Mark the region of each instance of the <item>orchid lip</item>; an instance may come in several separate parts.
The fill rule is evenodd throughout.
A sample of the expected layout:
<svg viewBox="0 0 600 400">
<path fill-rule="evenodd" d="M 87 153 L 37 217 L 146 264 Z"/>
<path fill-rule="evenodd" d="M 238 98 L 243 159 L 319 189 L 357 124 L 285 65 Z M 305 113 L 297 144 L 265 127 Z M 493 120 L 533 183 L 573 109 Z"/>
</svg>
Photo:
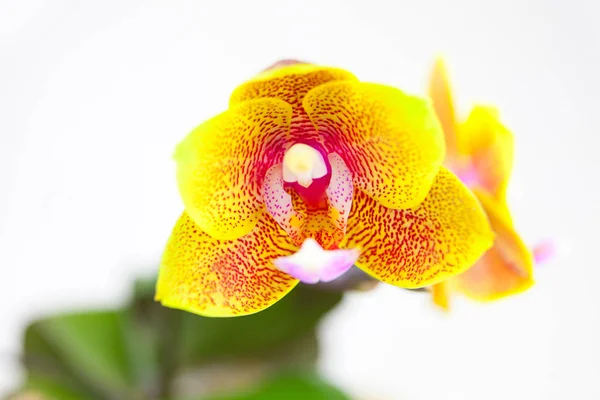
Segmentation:
<svg viewBox="0 0 600 400">
<path fill-rule="evenodd" d="M 359 249 L 346 249 L 324 250 L 317 241 L 311 238 L 307 238 L 297 252 L 289 256 L 281 257 L 274 260 L 274 264 L 278 269 L 307 284 L 314 284 L 320 282 L 329 282 L 338 278 L 351 268 L 358 259 L 360 254 Z"/>
</svg>

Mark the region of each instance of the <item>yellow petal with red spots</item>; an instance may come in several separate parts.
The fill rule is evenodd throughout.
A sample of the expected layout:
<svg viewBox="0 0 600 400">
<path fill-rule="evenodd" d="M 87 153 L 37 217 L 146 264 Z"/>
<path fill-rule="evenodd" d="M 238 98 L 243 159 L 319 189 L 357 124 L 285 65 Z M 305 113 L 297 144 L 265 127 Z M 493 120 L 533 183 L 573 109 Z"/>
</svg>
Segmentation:
<svg viewBox="0 0 600 400">
<path fill-rule="evenodd" d="M 178 186 L 187 212 L 203 231 L 217 239 L 230 240 L 243 236 L 252 230 L 265 208 L 259 191 L 268 169 L 282 160 L 290 127 L 292 109 L 290 105 L 277 99 L 259 99 L 238 105 L 199 126 L 178 146 L 176 152 Z"/>
<path fill-rule="evenodd" d="M 230 98 L 230 105 L 233 105 L 250 100 L 260 98 L 276 98 L 284 101 L 293 106 L 296 111 L 300 111 L 303 98 L 311 89 L 325 83 L 333 81 L 348 80 L 355 81 L 358 79 L 352 74 L 342 69 L 326 67 L 304 63 L 289 64 L 279 65 L 275 64 L 275 68 L 271 67 L 237 88 L 232 94 Z"/>
<path fill-rule="evenodd" d="M 452 286 L 472 299 L 483 301 L 490 301 L 527 290 L 533 283 L 533 255 L 512 227 L 507 223 L 503 214 L 505 208 L 489 195 L 480 191 L 475 192 L 488 215 L 492 228 L 496 235 L 493 247 L 480 258 L 475 265 L 463 274 L 452 279 Z"/>
<path fill-rule="evenodd" d="M 444 131 L 447 156 L 448 160 L 453 160 L 458 157 L 457 130 L 457 126 L 456 117 L 452 93 L 445 64 L 442 59 L 438 59 L 435 64 L 430 77 L 429 90 L 429 95 L 432 101 L 436 113 Z"/>
<path fill-rule="evenodd" d="M 345 80 L 356 81 L 357 79 L 353 74 L 341 69 L 326 67 L 303 63 L 299 63 L 280 66 L 264 71 L 251 80 L 238 87 L 230 97 L 230 105 L 238 104 L 249 100 L 263 98 L 274 98 L 282 100 L 291 105 L 293 110 L 292 121 L 288 139 L 290 143 L 313 141 L 321 143 L 321 140 L 302 105 L 305 95 L 313 88 L 328 82 Z"/>
<path fill-rule="evenodd" d="M 247 236 L 231 241 L 216 240 L 203 232 L 185 212 L 178 221 L 169 240 L 162 260 L 157 287 L 156 298 L 165 306 L 184 310 L 204 316 L 223 317 L 245 315 L 255 313 L 269 307 L 283 297 L 299 282 L 295 279 L 276 269 L 273 263 L 274 259 L 294 253 L 298 249 L 290 241 L 286 234 L 267 214 L 263 214 L 255 227 Z"/>
<path fill-rule="evenodd" d="M 309 238 L 316 240 L 323 249 L 328 250 L 336 249 L 344 237 L 344 232 L 338 223 L 338 221 L 333 214 L 333 208 L 329 207 L 328 209 L 322 210 L 311 210 L 306 213 L 301 230 L 305 240 Z"/>
<path fill-rule="evenodd" d="M 403 210 L 393 210 L 380 205 L 371 198 L 359 191 L 355 192 L 352 209 L 349 216 L 346 238 L 340 247 L 347 248 L 361 247 L 361 255 L 356 265 L 372 276 L 382 281 L 399 287 L 416 288 L 435 284 L 465 271 L 492 245 L 493 234 L 483 209 L 473 194 L 450 172 L 442 167 L 423 203 L 415 208 Z"/>
<path fill-rule="evenodd" d="M 500 122 L 497 110 L 491 107 L 477 106 L 472 111 L 469 117 L 460 127 L 460 152 L 469 157 L 471 166 L 476 177 L 475 185 L 481 187 L 499 199 L 505 199 L 506 189 L 513 165 L 513 134 Z"/>
<path fill-rule="evenodd" d="M 440 125 L 429 102 L 419 98 L 407 95 L 395 88 L 375 84 L 345 81 L 328 83 L 317 87 L 306 95 L 303 105 L 323 140 L 326 149 L 341 156 L 352 174 L 354 187 L 360 189 L 385 207 L 397 209 L 413 207 L 421 203 L 427 194 L 444 158 L 444 139 Z"/>
</svg>

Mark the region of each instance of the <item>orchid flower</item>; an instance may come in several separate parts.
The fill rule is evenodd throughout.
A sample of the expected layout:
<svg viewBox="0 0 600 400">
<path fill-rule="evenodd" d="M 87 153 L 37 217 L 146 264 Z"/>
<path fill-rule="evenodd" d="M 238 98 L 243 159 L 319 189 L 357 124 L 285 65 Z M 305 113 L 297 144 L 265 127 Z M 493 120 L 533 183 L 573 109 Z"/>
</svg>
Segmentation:
<svg viewBox="0 0 600 400">
<path fill-rule="evenodd" d="M 475 105 L 465 122 L 457 122 L 452 95 L 444 64 L 440 59 L 435 65 L 431 76 L 429 93 L 444 131 L 447 151 L 445 165 L 456 174 L 475 194 L 486 212 L 495 235 L 494 245 L 466 272 L 431 287 L 434 303 L 447 310 L 449 306 L 449 296 L 451 292 L 459 292 L 474 300 L 491 301 L 524 291 L 533 285 L 533 274 L 534 256 L 516 232 L 507 206 L 506 191 L 513 164 L 513 135 L 500 121 L 498 110 L 491 107 Z M 544 248 L 544 255 L 548 255 L 548 249 Z"/>
<path fill-rule="evenodd" d="M 251 314 L 267 308 L 283 297 L 301 281 L 308 284 L 334 280 L 354 265 L 381 281 L 404 288 L 417 288 L 437 283 L 466 270 L 491 246 L 493 235 L 483 209 L 465 185 L 442 165 L 444 154 L 443 132 L 429 101 L 408 95 L 392 87 L 362 82 L 345 70 L 302 63 L 284 62 L 268 69 L 232 91 L 228 110 L 198 126 L 176 147 L 177 179 L 185 210 L 177 222 L 164 252 L 155 296 L 163 305 L 207 316 L 219 317 Z"/>
</svg>

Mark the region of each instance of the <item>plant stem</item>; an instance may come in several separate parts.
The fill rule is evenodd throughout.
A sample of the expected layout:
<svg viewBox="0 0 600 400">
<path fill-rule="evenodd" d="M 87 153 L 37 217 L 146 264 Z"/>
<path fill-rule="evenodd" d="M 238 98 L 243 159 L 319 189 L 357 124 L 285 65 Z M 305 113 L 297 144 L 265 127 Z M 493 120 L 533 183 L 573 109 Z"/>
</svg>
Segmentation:
<svg viewBox="0 0 600 400">
<path fill-rule="evenodd" d="M 180 336 L 182 313 L 181 311 L 175 310 L 160 306 L 158 322 L 159 342 L 158 356 L 159 358 L 159 378 L 157 394 L 159 400 L 170 400 L 173 396 L 173 382 L 176 372 L 179 354 L 177 350 L 177 346 L 180 341 Z"/>
</svg>

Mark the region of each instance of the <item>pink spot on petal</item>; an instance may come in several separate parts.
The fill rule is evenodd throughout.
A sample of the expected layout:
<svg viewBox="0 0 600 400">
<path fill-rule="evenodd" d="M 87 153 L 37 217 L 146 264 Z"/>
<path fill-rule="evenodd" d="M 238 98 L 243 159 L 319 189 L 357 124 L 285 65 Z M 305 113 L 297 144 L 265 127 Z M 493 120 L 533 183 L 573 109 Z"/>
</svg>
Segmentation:
<svg viewBox="0 0 600 400">
<path fill-rule="evenodd" d="M 471 167 L 467 167 L 456 171 L 456 173 L 459 178 L 467 187 L 472 188 L 480 184 L 480 180 L 477 172 L 475 168 Z"/>
</svg>

